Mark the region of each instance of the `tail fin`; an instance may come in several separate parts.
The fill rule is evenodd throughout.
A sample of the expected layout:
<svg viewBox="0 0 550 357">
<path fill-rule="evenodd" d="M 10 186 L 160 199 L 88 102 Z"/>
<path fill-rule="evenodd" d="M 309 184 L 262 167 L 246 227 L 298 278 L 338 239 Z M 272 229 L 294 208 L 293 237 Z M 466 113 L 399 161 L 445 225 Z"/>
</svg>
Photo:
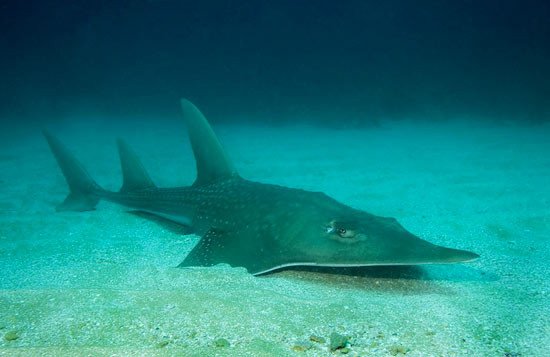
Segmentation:
<svg viewBox="0 0 550 357">
<path fill-rule="evenodd" d="M 156 187 L 146 171 L 140 160 L 130 147 L 122 140 L 118 138 L 117 142 L 123 174 L 123 184 L 120 192 L 126 192 Z"/>
<path fill-rule="evenodd" d="M 43 133 L 64 175 L 70 190 L 70 192 L 64 201 L 56 207 L 57 211 L 82 211 L 93 210 L 99 201 L 98 193 L 103 190 L 88 174 L 81 164 L 59 140 L 47 132 Z"/>
</svg>

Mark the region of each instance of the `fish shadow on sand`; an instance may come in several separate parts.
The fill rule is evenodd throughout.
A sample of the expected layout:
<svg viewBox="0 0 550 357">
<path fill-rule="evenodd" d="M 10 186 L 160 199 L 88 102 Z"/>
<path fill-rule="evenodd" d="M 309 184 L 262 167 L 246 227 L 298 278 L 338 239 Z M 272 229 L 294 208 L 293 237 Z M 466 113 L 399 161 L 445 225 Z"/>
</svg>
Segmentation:
<svg viewBox="0 0 550 357">
<path fill-rule="evenodd" d="M 369 293 L 375 293 L 407 295 L 439 295 L 450 296 L 459 294 L 455 287 L 464 282 L 473 283 L 484 283 L 499 280 L 497 275 L 484 272 L 479 269 L 466 266 L 448 265 L 443 267 L 439 266 L 405 266 L 380 266 L 340 268 L 320 267 L 292 267 L 262 276 L 267 279 L 282 278 L 305 282 L 325 288 L 332 288 L 336 287 L 340 290 L 361 291 Z"/>
<path fill-rule="evenodd" d="M 376 266 L 352 267 L 290 267 L 286 269 L 299 272 L 308 272 L 339 275 L 344 276 L 377 279 L 397 279 L 414 280 L 463 282 L 474 281 L 497 281 L 499 277 L 469 266 L 459 265 L 450 265 L 442 266 L 428 265 L 424 266 L 414 265 Z"/>
</svg>

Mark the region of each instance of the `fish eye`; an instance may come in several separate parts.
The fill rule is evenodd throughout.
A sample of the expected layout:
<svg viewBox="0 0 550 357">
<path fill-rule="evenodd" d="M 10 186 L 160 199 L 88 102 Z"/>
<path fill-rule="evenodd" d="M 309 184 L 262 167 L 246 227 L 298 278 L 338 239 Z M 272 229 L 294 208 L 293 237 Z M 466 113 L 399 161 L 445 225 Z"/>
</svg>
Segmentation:
<svg viewBox="0 0 550 357">
<path fill-rule="evenodd" d="M 350 238 L 354 238 L 356 235 L 355 231 L 344 228 L 339 228 L 337 231 L 337 232 L 340 237 L 349 239 Z"/>
<path fill-rule="evenodd" d="M 333 234 L 341 238 L 350 239 L 350 238 L 354 238 L 356 236 L 356 232 L 352 229 L 345 228 L 342 223 L 343 222 L 332 221 L 327 225 L 325 227 L 325 232 L 329 234 Z"/>
<path fill-rule="evenodd" d="M 336 229 L 336 233 L 337 233 L 339 237 L 348 239 L 353 238 L 356 236 L 356 232 L 352 229 L 348 229 L 343 227 L 339 227 Z"/>
<path fill-rule="evenodd" d="M 359 227 L 357 223 L 353 221 L 333 220 L 323 226 L 324 232 L 329 236 L 327 237 L 331 239 L 341 243 L 350 244 L 356 243 L 365 240 L 366 236 L 362 231 L 358 229 Z"/>
</svg>

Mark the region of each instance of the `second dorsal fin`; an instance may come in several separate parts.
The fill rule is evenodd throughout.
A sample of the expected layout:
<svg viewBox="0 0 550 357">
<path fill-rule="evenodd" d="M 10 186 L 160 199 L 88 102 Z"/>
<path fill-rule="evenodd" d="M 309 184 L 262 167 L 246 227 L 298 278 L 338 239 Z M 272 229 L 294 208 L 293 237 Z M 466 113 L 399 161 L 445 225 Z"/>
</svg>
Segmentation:
<svg viewBox="0 0 550 357">
<path fill-rule="evenodd" d="M 155 187 L 155 186 L 136 154 L 133 151 L 123 140 L 119 139 L 117 140 L 123 176 L 123 184 L 120 192 L 127 192 L 149 188 Z"/>
<path fill-rule="evenodd" d="M 197 171 L 197 177 L 194 183 L 194 186 L 204 185 L 232 177 L 237 176 L 236 172 L 207 120 L 196 106 L 186 99 L 181 99 L 181 104 L 184 120 L 187 126 L 190 140 L 195 158 Z"/>
</svg>

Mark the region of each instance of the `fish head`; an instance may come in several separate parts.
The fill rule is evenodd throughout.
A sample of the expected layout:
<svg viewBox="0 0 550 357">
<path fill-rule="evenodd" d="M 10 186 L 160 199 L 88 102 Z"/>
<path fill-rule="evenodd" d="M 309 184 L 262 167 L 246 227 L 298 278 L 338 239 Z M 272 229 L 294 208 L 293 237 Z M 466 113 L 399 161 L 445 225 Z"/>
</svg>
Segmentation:
<svg viewBox="0 0 550 357">
<path fill-rule="evenodd" d="M 403 265 L 431 264 L 464 262 L 476 259 L 478 255 L 472 252 L 439 246 L 422 239 L 405 229 L 395 218 L 377 216 L 345 206 L 337 209 L 311 210 L 301 219 L 301 229 L 296 240 L 300 249 L 294 250 L 299 254 L 294 256 L 295 265 L 342 266 Z"/>
</svg>

